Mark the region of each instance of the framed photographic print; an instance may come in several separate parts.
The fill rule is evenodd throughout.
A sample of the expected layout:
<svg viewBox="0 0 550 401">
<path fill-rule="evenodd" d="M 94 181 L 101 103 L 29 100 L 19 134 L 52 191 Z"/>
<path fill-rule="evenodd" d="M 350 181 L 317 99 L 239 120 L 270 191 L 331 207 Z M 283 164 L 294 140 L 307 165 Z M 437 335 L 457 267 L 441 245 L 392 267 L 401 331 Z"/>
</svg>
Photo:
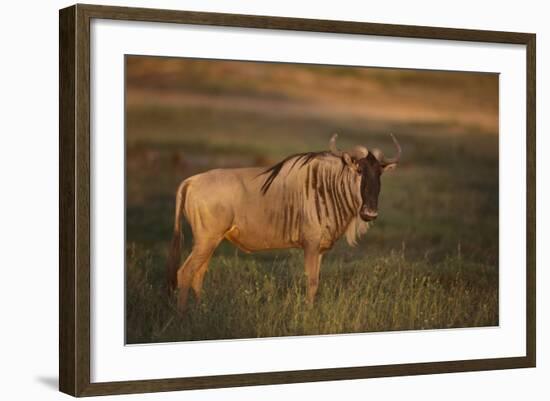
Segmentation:
<svg viewBox="0 0 550 401">
<path fill-rule="evenodd" d="M 76 396 L 82 396 L 535 367 L 535 34 L 83 5 L 60 10 L 60 391 Z"/>
</svg>

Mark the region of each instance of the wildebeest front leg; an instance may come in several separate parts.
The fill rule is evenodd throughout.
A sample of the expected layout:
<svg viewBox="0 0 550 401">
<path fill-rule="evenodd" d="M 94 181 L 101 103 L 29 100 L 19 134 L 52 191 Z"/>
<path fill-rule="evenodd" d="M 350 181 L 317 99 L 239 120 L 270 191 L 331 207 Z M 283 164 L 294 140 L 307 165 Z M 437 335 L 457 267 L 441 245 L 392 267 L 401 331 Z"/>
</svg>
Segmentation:
<svg viewBox="0 0 550 401">
<path fill-rule="evenodd" d="M 195 274 L 198 273 L 200 268 L 206 264 L 206 266 L 215 249 L 220 241 L 211 241 L 213 242 L 201 243 L 196 243 L 193 247 L 191 253 L 182 266 L 178 269 L 177 276 L 177 281 L 179 293 L 178 294 L 178 307 L 181 312 L 184 312 L 187 306 L 188 295 L 192 280 Z"/>
<path fill-rule="evenodd" d="M 320 253 L 318 247 L 311 246 L 304 249 L 305 265 L 305 271 L 307 279 L 307 300 L 309 304 L 313 303 L 319 284 L 319 280 L 320 264 L 322 255 Z"/>
</svg>

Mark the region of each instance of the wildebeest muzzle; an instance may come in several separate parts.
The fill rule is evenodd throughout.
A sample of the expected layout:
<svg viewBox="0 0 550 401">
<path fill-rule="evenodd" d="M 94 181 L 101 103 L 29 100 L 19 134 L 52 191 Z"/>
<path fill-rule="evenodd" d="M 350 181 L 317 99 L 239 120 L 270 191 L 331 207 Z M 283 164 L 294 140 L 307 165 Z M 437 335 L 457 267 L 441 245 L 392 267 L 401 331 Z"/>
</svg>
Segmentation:
<svg viewBox="0 0 550 401">
<path fill-rule="evenodd" d="M 368 221 L 372 221 L 376 219 L 378 215 L 378 214 L 377 210 L 373 210 L 367 207 L 368 206 L 363 206 L 360 211 L 360 215 L 361 219 L 368 222 Z"/>
</svg>

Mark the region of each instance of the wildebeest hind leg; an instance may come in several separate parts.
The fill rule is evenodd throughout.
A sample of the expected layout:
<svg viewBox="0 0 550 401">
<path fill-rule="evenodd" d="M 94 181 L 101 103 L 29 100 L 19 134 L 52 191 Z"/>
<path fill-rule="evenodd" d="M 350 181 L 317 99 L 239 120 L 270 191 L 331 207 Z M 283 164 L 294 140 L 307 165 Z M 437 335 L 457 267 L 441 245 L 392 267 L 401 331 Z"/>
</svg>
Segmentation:
<svg viewBox="0 0 550 401">
<path fill-rule="evenodd" d="M 208 269 L 209 262 L 211 261 L 209 257 L 200 267 L 194 274 L 191 283 L 191 287 L 193 290 L 197 301 L 200 302 L 204 277 Z"/>
<path fill-rule="evenodd" d="M 178 270 L 177 274 L 178 294 L 178 307 L 181 312 L 184 312 L 187 306 L 188 295 L 193 277 L 203 265 L 207 264 L 212 254 L 219 243 L 219 240 L 210 240 L 195 243 L 190 254 L 182 266 Z"/>
</svg>

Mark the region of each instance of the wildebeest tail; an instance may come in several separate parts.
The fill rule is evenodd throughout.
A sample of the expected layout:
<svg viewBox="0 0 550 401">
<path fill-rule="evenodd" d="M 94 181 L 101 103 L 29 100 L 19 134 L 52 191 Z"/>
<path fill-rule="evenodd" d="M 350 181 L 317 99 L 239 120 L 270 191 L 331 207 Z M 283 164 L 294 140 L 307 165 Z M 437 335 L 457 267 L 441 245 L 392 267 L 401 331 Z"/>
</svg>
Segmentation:
<svg viewBox="0 0 550 401">
<path fill-rule="evenodd" d="M 184 181 L 178 188 L 176 194 L 174 225 L 173 234 L 168 262 L 167 277 L 167 281 L 170 289 L 175 289 L 177 281 L 177 271 L 180 263 L 181 253 L 181 244 L 183 241 L 183 235 L 181 227 L 182 216 L 184 208 L 185 201 L 188 185 L 188 183 Z"/>
</svg>

